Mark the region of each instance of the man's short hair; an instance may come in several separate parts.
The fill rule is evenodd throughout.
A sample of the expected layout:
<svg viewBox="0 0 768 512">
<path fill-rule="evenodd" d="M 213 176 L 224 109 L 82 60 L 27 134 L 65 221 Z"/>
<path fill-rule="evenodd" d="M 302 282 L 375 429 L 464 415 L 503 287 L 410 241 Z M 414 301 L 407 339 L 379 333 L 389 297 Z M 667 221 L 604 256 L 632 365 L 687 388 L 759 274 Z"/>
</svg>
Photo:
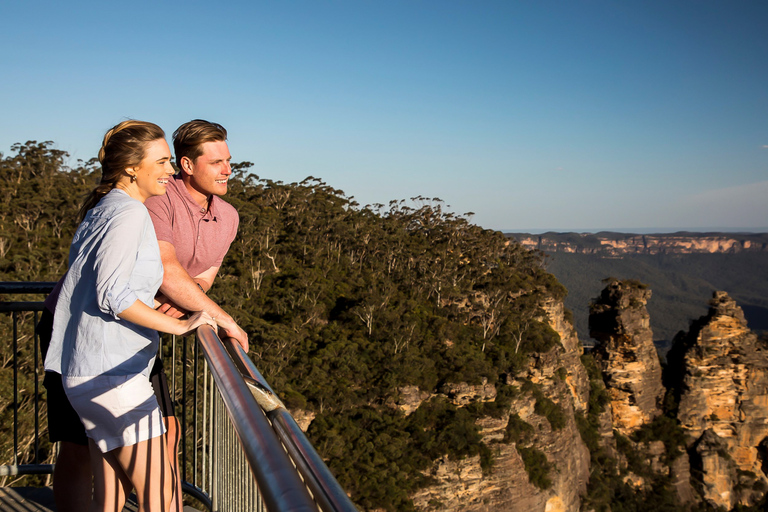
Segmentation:
<svg viewBox="0 0 768 512">
<path fill-rule="evenodd" d="M 181 159 L 187 156 L 193 163 L 202 153 L 202 145 L 207 142 L 227 141 L 227 132 L 225 128 L 219 124 L 203 120 L 197 119 L 185 123 L 175 130 L 173 134 L 173 143 L 177 166 L 181 169 Z"/>
</svg>

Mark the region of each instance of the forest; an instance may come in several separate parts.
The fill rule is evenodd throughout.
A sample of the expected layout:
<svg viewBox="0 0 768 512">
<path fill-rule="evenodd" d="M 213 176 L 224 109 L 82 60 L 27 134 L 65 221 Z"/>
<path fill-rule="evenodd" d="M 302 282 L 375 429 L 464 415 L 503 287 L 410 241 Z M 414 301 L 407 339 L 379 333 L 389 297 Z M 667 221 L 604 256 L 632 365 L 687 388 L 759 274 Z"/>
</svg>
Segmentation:
<svg viewBox="0 0 768 512">
<path fill-rule="evenodd" d="M 415 511 L 411 493 L 431 483 L 426 471 L 436 459 L 479 456 L 484 473 L 494 471 L 494 450 L 479 435 L 478 418 L 500 417 L 514 399 L 527 395 L 536 403 L 536 413 L 555 431 L 568 419 L 560 405 L 531 381 L 519 387 L 505 384 L 528 364 L 529 358 L 560 345 L 560 337 L 549 325 L 542 303 L 565 298 L 566 290 L 544 267 L 544 255 L 525 249 L 499 232 L 484 229 L 447 210 L 439 199 L 422 197 L 364 206 L 315 177 L 289 184 L 255 176 L 249 162 L 234 164 L 226 199 L 240 211 L 240 228 L 210 293 L 251 336 L 250 356 L 289 408 L 315 413 L 307 434 L 361 510 Z M 56 281 L 66 271 L 68 250 L 80 201 L 101 177 L 97 160 L 71 162 L 52 142 L 31 141 L 13 146 L 9 156 L 0 155 L 0 281 Z M 583 441 L 592 448 L 593 470 L 585 502 L 600 511 L 619 499 L 625 504 L 612 510 L 677 510 L 666 481 L 657 481 L 653 500 L 622 482 L 622 469 L 596 445 L 597 418 L 606 401 L 594 365 L 583 356 L 594 385 L 588 413 L 577 418 Z M 546 490 L 556 469 L 532 442 L 532 426 L 511 414 L 502 443 L 516 443 L 532 485 Z M 494 384 L 498 391 L 495 400 L 457 407 L 441 392 L 453 383 Z M 415 386 L 431 395 L 409 416 L 393 405 L 404 386 Z M 12 400 L 2 399 L 0 414 L 6 426 Z M 9 365 L 11 347 L 2 342 L 0 350 L 4 367 Z M 8 372 L 0 373 L 3 397 L 8 397 Z M 5 429 L 1 452 L 7 461 L 9 450 Z M 10 331 L 7 319 L 2 319 L 3 337 Z M 32 351 L 22 347 L 24 358 Z"/>
<path fill-rule="evenodd" d="M 226 199 L 240 211 L 240 229 L 210 294 L 251 334 L 251 357 L 289 407 L 311 410 L 317 414 L 308 433 L 343 485 L 362 508 L 409 509 L 408 492 L 426 483 L 420 472 L 433 460 L 446 454 L 456 457 L 489 452 L 480 440 L 474 420 L 483 411 L 457 408 L 439 397 L 422 406 L 417 413 L 407 417 L 386 404 L 402 386 L 411 385 L 433 392 L 450 382 L 494 382 L 524 363 L 527 352 L 547 350 L 559 337 L 540 317 L 539 304 L 543 296 L 563 296 L 566 290 L 540 266 L 539 257 L 508 241 L 501 233 L 485 230 L 443 209 L 441 200 L 420 197 L 383 205 L 361 206 L 313 176 L 293 185 L 266 180 L 249 173 L 250 163 L 235 164 Z M 95 159 L 68 167 L 67 154 L 45 141 L 13 145 L 11 154 L 0 161 L 0 281 L 56 281 L 66 271 L 68 247 L 76 226 L 74 218 L 80 201 L 101 176 Z"/>
</svg>

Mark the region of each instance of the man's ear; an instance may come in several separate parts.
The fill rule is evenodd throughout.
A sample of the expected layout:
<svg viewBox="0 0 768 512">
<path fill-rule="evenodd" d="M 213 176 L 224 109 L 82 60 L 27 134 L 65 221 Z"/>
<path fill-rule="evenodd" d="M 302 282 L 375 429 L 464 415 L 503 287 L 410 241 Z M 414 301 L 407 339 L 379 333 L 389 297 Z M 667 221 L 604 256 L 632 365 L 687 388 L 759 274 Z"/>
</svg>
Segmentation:
<svg viewBox="0 0 768 512">
<path fill-rule="evenodd" d="M 194 168 L 193 163 L 189 157 L 184 156 L 180 160 L 181 171 L 190 176 L 194 174 Z"/>
</svg>

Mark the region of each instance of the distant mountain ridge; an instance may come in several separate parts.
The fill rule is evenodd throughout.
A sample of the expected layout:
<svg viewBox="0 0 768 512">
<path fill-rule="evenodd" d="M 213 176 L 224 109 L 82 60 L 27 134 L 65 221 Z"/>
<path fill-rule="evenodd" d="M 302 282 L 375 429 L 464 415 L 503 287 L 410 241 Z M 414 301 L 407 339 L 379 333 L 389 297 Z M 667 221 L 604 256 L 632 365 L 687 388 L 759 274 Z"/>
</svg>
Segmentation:
<svg viewBox="0 0 768 512">
<path fill-rule="evenodd" d="M 717 290 L 727 291 L 743 308 L 750 328 L 759 333 L 768 331 L 768 255 L 768 233 L 684 232 L 645 235 L 612 232 L 586 233 L 563 233 L 550 232 L 541 234 L 508 233 L 507 237 L 516 239 L 524 246 L 532 250 L 538 249 L 547 255 L 546 266 L 569 291 L 564 303 L 574 313 L 574 325 L 583 341 L 589 340 L 588 305 L 600 292 L 605 278 L 634 279 L 646 284 L 654 291 L 648 304 L 655 343 L 663 354 L 676 333 L 687 328 L 689 322 L 706 313 L 706 300 Z"/>
<path fill-rule="evenodd" d="M 706 254 L 750 252 L 768 252 L 768 233 L 729 233 L 715 232 L 699 233 L 685 232 L 653 234 L 639 234 L 608 232 L 590 233 L 563 233 L 550 232 L 542 234 L 512 233 L 507 235 L 513 237 L 527 248 L 540 250 L 547 253 L 589 254 L 606 257 L 615 257 L 633 254 Z"/>
</svg>

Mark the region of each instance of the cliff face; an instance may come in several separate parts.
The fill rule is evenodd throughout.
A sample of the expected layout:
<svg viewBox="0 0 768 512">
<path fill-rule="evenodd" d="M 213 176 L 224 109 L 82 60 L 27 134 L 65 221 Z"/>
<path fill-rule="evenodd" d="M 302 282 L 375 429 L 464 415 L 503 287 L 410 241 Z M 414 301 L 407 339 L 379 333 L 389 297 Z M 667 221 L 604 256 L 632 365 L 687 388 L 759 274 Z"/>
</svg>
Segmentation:
<svg viewBox="0 0 768 512">
<path fill-rule="evenodd" d="M 611 402 L 613 426 L 623 434 L 628 435 L 660 414 L 659 405 L 665 392 L 661 379 L 661 366 L 653 342 L 649 316 L 645 307 L 652 293 L 637 283 L 612 281 L 603 291 L 600 297 L 594 300 L 590 313 L 590 335 L 599 342 L 594 351 L 595 359 L 602 371 Z"/>
<path fill-rule="evenodd" d="M 543 512 L 578 512 L 588 480 L 590 456 L 576 425 L 574 411 L 583 409 L 588 399 L 589 384 L 586 372 L 579 358 L 582 350 L 572 326 L 565 318 L 562 302 L 550 302 L 544 305 L 551 326 L 561 335 L 562 345 L 531 357 L 526 368 L 518 374 L 509 377 L 507 383 L 521 390 L 512 403 L 508 412 L 500 418 L 485 417 L 477 421 L 484 441 L 493 453 L 494 463 L 492 470 L 484 476 L 478 456 L 454 461 L 447 457 L 435 462 L 429 473 L 436 483 L 412 496 L 418 510 L 430 510 L 438 501 L 440 511 L 476 511 L 521 510 Z M 516 442 L 504 441 L 510 421 L 523 421 L 531 427 L 531 437 L 525 441 L 525 447 L 541 452 L 552 469 L 549 473 L 551 485 L 544 490 L 532 483 Z M 454 384 L 443 389 L 447 397 L 459 407 L 471 402 L 494 399 L 495 392 L 490 385 L 469 386 L 465 384 Z M 536 405 L 543 396 L 550 400 L 561 413 L 562 423 L 552 425 Z M 400 397 L 411 396 L 417 402 L 426 398 L 410 389 Z M 414 404 L 400 403 L 403 410 L 410 410 Z"/>
<path fill-rule="evenodd" d="M 573 397 L 576 410 L 583 413 L 586 409 L 590 390 L 589 378 L 585 368 L 581 363 L 580 358 L 583 353 L 583 346 L 571 322 L 566 319 L 565 308 L 563 302 L 551 300 L 545 303 L 542 307 L 546 313 L 550 325 L 560 337 L 563 350 L 559 356 L 567 372 L 565 381 Z"/>
<path fill-rule="evenodd" d="M 606 256 L 618 256 L 630 254 L 658 254 L 733 253 L 745 251 L 753 251 L 764 252 L 768 251 L 768 241 L 764 235 L 743 235 L 717 234 L 701 235 L 683 234 L 657 235 L 642 235 L 607 233 L 603 234 L 577 233 L 550 233 L 541 235 L 515 235 L 516 239 L 526 248 L 539 250 L 549 253 L 571 253 L 594 254 Z"/>
<path fill-rule="evenodd" d="M 737 503 L 752 504 L 763 494 L 762 488 L 768 482 L 765 471 L 768 440 L 768 350 L 747 327 L 742 310 L 725 292 L 715 292 L 709 313 L 693 324 L 689 333 L 677 339 L 670 356 L 670 366 L 682 367 L 682 378 L 675 383 L 679 397 L 679 419 L 683 429 L 687 432 L 694 455 L 692 464 L 700 478 L 698 483 L 706 500 L 713 504 L 730 508 Z"/>
<path fill-rule="evenodd" d="M 703 502 L 729 510 L 738 504 L 754 505 L 764 497 L 768 481 L 768 348 L 747 328 L 742 311 L 726 293 L 716 292 L 709 314 L 693 324 L 689 333 L 679 336 L 670 354 L 667 379 L 678 399 L 678 420 L 687 437 L 686 450 L 670 460 L 662 440 L 629 441 L 651 472 L 634 472 L 625 448 L 617 450 L 614 428 L 632 440 L 632 434 L 662 413 L 659 404 L 666 390 L 661 381 L 661 368 L 652 341 L 646 305 L 651 293 L 638 282 L 613 280 L 593 303 L 590 324 L 593 336 L 600 341 L 593 354 L 601 370 L 610 401 L 597 423 L 599 442 L 618 463 L 622 478 L 640 493 L 649 492 L 656 477 L 667 478 L 679 504 Z M 444 456 L 426 471 L 434 483 L 411 496 L 417 510 L 470 511 L 520 510 L 542 512 L 575 512 L 581 509 L 590 474 L 590 454 L 577 428 L 576 415 L 588 409 L 590 381 L 580 359 L 582 348 L 560 302 L 552 301 L 543 304 L 551 327 L 561 336 L 561 344 L 546 352 L 531 354 L 527 365 L 515 375 L 508 375 L 506 383 L 518 389 L 509 408 L 500 418 L 482 417 L 477 421 L 483 440 L 493 454 L 494 463 L 491 471 L 483 473 L 479 456 L 456 460 Z M 477 385 L 458 383 L 444 385 L 439 393 L 459 407 L 497 399 L 497 389 L 485 381 Z M 415 388 L 403 388 L 394 405 L 409 413 L 432 396 Z M 531 452 L 539 455 L 538 467 L 549 466 L 548 483 L 535 482 L 531 472 Z M 514 428 L 526 434 L 509 437 Z M 552 407 L 560 412 L 551 416 Z"/>
<path fill-rule="evenodd" d="M 582 442 L 576 427 L 572 409 L 564 409 L 566 416 L 566 426 L 557 430 L 553 429 L 545 418 L 535 413 L 535 400 L 530 396 L 515 401 L 509 414 L 499 419 L 483 418 L 479 422 L 484 440 L 492 450 L 494 457 L 494 466 L 489 474 L 483 475 L 478 456 L 459 460 L 452 460 L 446 457 L 436 462 L 428 473 L 434 479 L 436 484 L 417 492 L 412 498 L 418 510 L 430 510 L 430 503 L 440 502 L 439 511 L 465 511 L 488 512 L 502 510 L 527 510 L 541 512 L 575 512 L 579 510 L 581 494 L 585 491 L 589 475 L 589 454 Z M 552 484 L 549 489 L 541 489 L 531 483 L 523 460 L 514 443 L 501 443 L 511 414 L 517 414 L 520 419 L 531 425 L 536 433 L 533 446 L 545 454 L 547 459 L 556 469 L 551 472 Z M 568 391 L 562 388 L 563 397 L 569 397 Z"/>
</svg>

